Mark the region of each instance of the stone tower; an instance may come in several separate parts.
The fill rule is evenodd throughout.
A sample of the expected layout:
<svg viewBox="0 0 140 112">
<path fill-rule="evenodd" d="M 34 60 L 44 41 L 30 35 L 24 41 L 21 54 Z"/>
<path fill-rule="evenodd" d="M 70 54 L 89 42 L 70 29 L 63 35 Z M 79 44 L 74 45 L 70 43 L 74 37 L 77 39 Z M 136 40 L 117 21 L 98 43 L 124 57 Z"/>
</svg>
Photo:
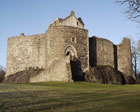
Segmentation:
<svg viewBox="0 0 140 112">
<path fill-rule="evenodd" d="M 81 80 L 83 72 L 87 71 L 89 68 L 89 49 L 88 30 L 84 29 L 84 24 L 81 18 L 76 18 L 74 11 L 71 11 L 70 15 L 64 19 L 58 18 L 52 24 L 51 23 L 46 33 L 37 35 L 27 36 L 25 36 L 22 32 L 22 35 L 15 37 L 9 38 L 8 41 L 7 63 L 7 67 L 6 78 L 10 75 L 14 75 L 22 71 L 26 71 L 30 69 L 43 69 L 43 71 L 36 75 L 29 78 L 29 82 L 33 82 L 52 81 L 64 81 Z"/>
</svg>

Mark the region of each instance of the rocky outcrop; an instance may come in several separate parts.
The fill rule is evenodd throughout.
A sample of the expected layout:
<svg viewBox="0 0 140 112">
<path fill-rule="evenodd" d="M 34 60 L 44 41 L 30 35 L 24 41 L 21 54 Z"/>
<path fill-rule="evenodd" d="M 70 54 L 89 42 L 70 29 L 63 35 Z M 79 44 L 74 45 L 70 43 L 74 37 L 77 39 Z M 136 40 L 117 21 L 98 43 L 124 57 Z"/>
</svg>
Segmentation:
<svg viewBox="0 0 140 112">
<path fill-rule="evenodd" d="M 37 75 L 38 74 L 44 70 L 42 69 L 36 68 L 38 69 L 31 69 L 23 71 L 18 72 L 14 74 L 12 74 L 8 76 L 4 79 L 3 83 L 29 83 L 30 82 L 30 78 Z"/>
<path fill-rule="evenodd" d="M 98 66 L 90 68 L 90 70 L 84 74 L 84 80 L 88 82 L 98 83 L 105 84 L 133 84 L 135 83 L 135 79 L 131 76 L 127 76 L 124 74 L 109 66 Z"/>
</svg>

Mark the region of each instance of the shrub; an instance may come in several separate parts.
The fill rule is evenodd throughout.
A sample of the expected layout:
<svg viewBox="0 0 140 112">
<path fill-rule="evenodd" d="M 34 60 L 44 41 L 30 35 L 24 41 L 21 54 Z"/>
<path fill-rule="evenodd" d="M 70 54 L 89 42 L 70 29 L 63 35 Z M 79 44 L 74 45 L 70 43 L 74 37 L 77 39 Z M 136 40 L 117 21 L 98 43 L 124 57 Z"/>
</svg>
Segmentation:
<svg viewBox="0 0 140 112">
<path fill-rule="evenodd" d="M 5 76 L 6 70 L 4 67 L 0 66 L 0 83 L 3 81 Z"/>
</svg>

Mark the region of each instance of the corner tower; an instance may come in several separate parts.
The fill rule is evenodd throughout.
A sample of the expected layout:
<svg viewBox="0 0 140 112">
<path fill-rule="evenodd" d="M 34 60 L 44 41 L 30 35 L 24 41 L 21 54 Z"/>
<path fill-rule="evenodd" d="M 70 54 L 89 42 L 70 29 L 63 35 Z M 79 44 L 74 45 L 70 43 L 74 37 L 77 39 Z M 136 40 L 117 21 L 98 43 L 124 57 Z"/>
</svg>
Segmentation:
<svg viewBox="0 0 140 112">
<path fill-rule="evenodd" d="M 88 69 L 89 71 L 89 43 L 88 34 L 88 30 L 84 29 L 84 24 L 81 18 L 76 18 L 74 11 L 71 11 L 69 16 L 64 19 L 58 18 L 50 25 L 47 32 L 48 36 L 48 40 L 54 40 L 52 41 L 48 41 L 47 45 L 56 46 L 58 47 L 54 47 L 54 54 L 52 55 L 50 53 L 47 53 L 47 56 L 50 55 L 49 58 L 50 56 L 52 60 L 59 60 L 59 58 L 65 57 L 69 57 L 70 59 L 71 69 L 73 80 L 80 80 L 79 77 L 80 76 L 82 76 L 82 73 L 87 71 Z M 59 56 L 57 55 L 58 53 L 59 51 Z M 78 74 L 80 75 L 78 76 L 75 75 Z M 51 59 L 47 60 L 50 61 L 50 60 Z M 49 63 L 48 61 L 47 63 Z M 49 66 L 48 64 L 47 66 Z"/>
</svg>

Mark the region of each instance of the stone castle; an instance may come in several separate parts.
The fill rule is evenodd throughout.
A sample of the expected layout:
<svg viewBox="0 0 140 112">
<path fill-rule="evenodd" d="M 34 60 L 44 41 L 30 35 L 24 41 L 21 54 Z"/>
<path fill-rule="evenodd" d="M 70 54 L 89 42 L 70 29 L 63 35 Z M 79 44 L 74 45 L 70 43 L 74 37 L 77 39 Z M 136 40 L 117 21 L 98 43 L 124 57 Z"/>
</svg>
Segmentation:
<svg viewBox="0 0 140 112">
<path fill-rule="evenodd" d="M 15 74 L 19 72 L 23 72 L 29 70 L 36 70 L 40 69 L 41 71 L 29 77 L 28 82 L 34 82 L 57 81 L 70 81 L 80 80 L 84 72 L 88 71 L 90 67 L 97 66 L 102 66 L 107 65 L 112 67 L 128 76 L 132 75 L 133 71 L 132 70 L 132 65 L 131 54 L 130 41 L 128 38 L 124 38 L 121 44 L 115 45 L 107 39 L 100 38 L 95 36 L 88 38 L 88 30 L 84 29 L 84 24 L 81 18 L 76 18 L 75 13 L 71 11 L 70 15 L 64 19 L 58 18 L 49 26 L 47 31 L 43 34 L 33 35 L 29 36 L 25 36 L 24 33 L 21 33 L 20 36 L 12 37 L 8 39 L 7 60 L 7 65 L 6 78 Z"/>
</svg>

